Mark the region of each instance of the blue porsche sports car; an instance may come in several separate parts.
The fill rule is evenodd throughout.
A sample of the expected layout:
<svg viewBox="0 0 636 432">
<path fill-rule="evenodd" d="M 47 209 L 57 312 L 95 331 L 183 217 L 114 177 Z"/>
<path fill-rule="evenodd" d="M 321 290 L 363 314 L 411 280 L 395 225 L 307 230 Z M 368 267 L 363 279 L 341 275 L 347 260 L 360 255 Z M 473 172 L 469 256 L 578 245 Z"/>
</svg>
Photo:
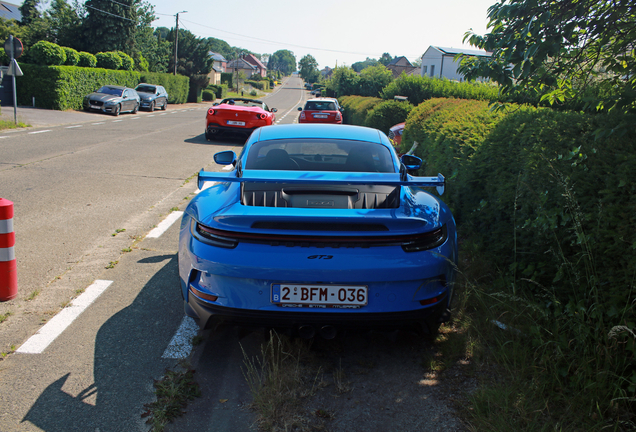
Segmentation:
<svg viewBox="0 0 636 432">
<path fill-rule="evenodd" d="M 182 219 L 179 242 L 179 273 L 186 314 L 196 319 L 203 329 L 225 322 L 250 326 L 292 329 L 305 338 L 318 334 L 329 339 L 341 328 L 354 327 L 392 329 L 407 326 L 433 333 L 450 316 L 450 305 L 456 273 L 457 251 L 456 228 L 452 213 L 441 200 L 423 188 L 434 188 L 441 196 L 445 185 L 444 176 L 417 177 L 410 174 L 421 167 L 421 159 L 406 154 L 399 160 L 386 134 L 376 129 L 345 125 L 292 124 L 260 128 L 253 132 L 238 157 L 231 151 L 218 152 L 213 159 L 219 164 L 233 166 L 229 172 L 199 172 L 198 183 L 201 191 L 189 204 Z"/>
</svg>

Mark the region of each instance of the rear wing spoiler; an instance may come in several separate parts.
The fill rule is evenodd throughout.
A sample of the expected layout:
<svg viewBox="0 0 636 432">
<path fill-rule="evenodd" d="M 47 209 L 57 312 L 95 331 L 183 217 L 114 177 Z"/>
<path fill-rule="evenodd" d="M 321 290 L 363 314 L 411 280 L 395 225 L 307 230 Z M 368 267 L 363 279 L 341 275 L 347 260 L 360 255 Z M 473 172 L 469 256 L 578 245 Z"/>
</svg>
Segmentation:
<svg viewBox="0 0 636 432">
<path fill-rule="evenodd" d="M 445 188 L 445 178 L 441 173 L 434 177 L 422 177 L 407 175 L 401 175 L 397 173 L 345 173 L 323 172 L 290 171 L 250 170 L 249 174 L 243 171 L 241 178 L 236 175 L 237 171 L 225 172 L 207 172 L 202 169 L 198 174 L 197 184 L 199 189 L 203 188 L 205 182 L 234 182 L 299 184 L 318 183 L 329 185 L 384 185 L 418 187 L 435 187 L 439 195 L 443 195 Z"/>
</svg>

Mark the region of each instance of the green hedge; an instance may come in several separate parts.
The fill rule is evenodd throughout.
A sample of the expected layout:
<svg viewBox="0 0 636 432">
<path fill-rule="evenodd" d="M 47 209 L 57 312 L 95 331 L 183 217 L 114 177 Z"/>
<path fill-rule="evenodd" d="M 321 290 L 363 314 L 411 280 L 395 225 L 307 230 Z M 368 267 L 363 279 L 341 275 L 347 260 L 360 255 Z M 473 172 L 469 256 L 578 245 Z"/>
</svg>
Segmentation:
<svg viewBox="0 0 636 432">
<path fill-rule="evenodd" d="M 228 86 L 228 88 L 233 88 L 234 84 L 233 83 L 233 76 L 234 74 L 230 72 L 224 72 L 226 73 L 221 73 L 221 84 L 224 84 Z"/>
<path fill-rule="evenodd" d="M 450 204 L 458 222 L 459 235 L 470 248 L 465 248 L 467 259 L 478 259 L 482 263 L 493 263 L 491 276 L 484 284 L 496 316 L 504 316 L 507 324 L 520 326 L 524 337 L 520 342 L 535 347 L 534 371 L 558 378 L 559 393 L 602 395 L 588 404 L 600 413 L 611 412 L 611 403 L 623 403 L 636 395 L 636 344 L 625 328 L 634 330 L 636 326 L 634 305 L 636 257 L 636 130 L 632 128 L 622 133 L 598 134 L 599 130 L 611 131 L 621 124 L 636 124 L 636 116 L 592 115 L 523 106 L 512 107 L 507 113 L 490 111 L 487 102 L 452 99 L 431 99 L 415 108 L 408 116 L 404 138 L 416 139 L 420 144 L 415 153 L 426 161 L 421 175 L 444 174 L 449 182 L 443 199 Z M 526 320 L 514 320 L 518 315 Z"/>
<path fill-rule="evenodd" d="M 207 90 L 215 94 L 215 98 L 222 99 L 226 97 L 227 95 L 228 89 L 227 85 L 223 84 L 219 85 L 208 85 Z"/>
<path fill-rule="evenodd" d="M 343 123 L 357 125 L 365 125 L 368 111 L 377 105 L 383 102 L 383 100 L 379 98 L 358 96 L 343 96 L 338 99 L 339 103 L 343 108 Z"/>
<path fill-rule="evenodd" d="M 269 81 L 261 80 L 263 81 L 247 80 L 244 83 L 250 85 L 255 88 L 261 90 L 269 90 Z"/>
<path fill-rule="evenodd" d="M 35 106 L 41 108 L 63 110 L 72 109 L 81 110 L 84 96 L 107 84 L 128 86 L 134 88 L 139 82 L 146 82 L 164 86 L 168 92 L 170 103 L 186 103 L 189 77 L 155 73 L 143 73 L 131 71 L 118 71 L 109 69 L 76 67 L 70 66 L 43 66 L 27 64 L 20 64 L 25 76 L 17 78 L 17 97 L 19 105 L 31 106 L 35 96 Z"/>
<path fill-rule="evenodd" d="M 409 102 L 385 101 L 376 105 L 368 112 L 365 122 L 366 126 L 379 129 L 386 134 L 388 134 L 391 127 L 398 123 L 406 121 L 408 115 L 414 107 Z"/>
<path fill-rule="evenodd" d="M 407 96 L 409 102 L 416 106 L 426 100 L 437 97 L 452 97 L 464 99 L 490 101 L 494 101 L 498 100 L 498 87 L 487 83 L 458 82 L 448 80 L 416 75 L 407 75 L 403 74 L 386 86 L 381 92 L 380 96 L 385 99 L 392 99 L 396 96 Z"/>
</svg>

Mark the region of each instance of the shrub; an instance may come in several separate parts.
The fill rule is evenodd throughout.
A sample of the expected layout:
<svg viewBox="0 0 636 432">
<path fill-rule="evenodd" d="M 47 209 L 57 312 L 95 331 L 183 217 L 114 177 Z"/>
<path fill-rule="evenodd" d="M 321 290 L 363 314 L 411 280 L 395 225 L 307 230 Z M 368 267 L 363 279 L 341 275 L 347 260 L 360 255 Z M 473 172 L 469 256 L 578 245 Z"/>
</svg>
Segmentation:
<svg viewBox="0 0 636 432">
<path fill-rule="evenodd" d="M 216 94 L 212 91 L 207 89 L 202 91 L 202 100 L 205 101 L 212 101 L 216 100 Z"/>
<path fill-rule="evenodd" d="M 250 92 L 250 95 L 254 97 L 258 96 L 258 94 L 256 90 L 252 89 Z"/>
<path fill-rule="evenodd" d="M 96 56 L 90 53 L 86 52 L 79 52 L 79 60 L 77 66 L 84 67 L 94 68 L 97 64 L 97 61 Z"/>
<path fill-rule="evenodd" d="M 76 66 L 79 62 L 79 58 L 80 58 L 79 54 L 75 49 L 67 47 L 62 47 L 65 52 L 66 56 L 66 60 L 64 64 L 64 65 L 71 66 Z"/>
<path fill-rule="evenodd" d="M 58 45 L 47 41 L 39 41 L 33 45 L 29 51 L 29 59 L 32 63 L 42 65 L 63 65 L 66 60 L 66 54 L 64 49 Z"/>
<path fill-rule="evenodd" d="M 149 68 L 149 64 L 148 60 L 138 51 L 134 53 L 133 61 L 134 59 L 134 70 L 136 70 L 142 72 L 147 72 Z"/>
<path fill-rule="evenodd" d="M 373 97 L 351 96 L 345 96 L 338 99 L 340 104 L 343 108 L 343 123 L 357 125 L 366 125 L 366 121 L 367 113 L 375 106 L 383 101 L 382 99 Z"/>
<path fill-rule="evenodd" d="M 371 127 L 379 129 L 388 134 L 391 127 L 394 125 L 405 121 L 408 115 L 413 108 L 411 104 L 407 102 L 389 101 L 385 101 L 374 106 L 367 114 L 365 125 Z"/>
<path fill-rule="evenodd" d="M 132 71 L 135 63 L 132 57 L 122 51 L 114 51 L 121 59 L 122 60 L 121 65 L 119 69 L 123 70 Z"/>
<path fill-rule="evenodd" d="M 464 99 L 470 99 L 486 101 L 498 101 L 498 87 L 490 84 L 466 82 L 457 82 L 444 79 L 432 78 L 424 76 L 402 74 L 401 76 L 386 86 L 382 91 L 380 96 L 385 99 L 392 99 L 396 96 L 407 96 L 409 102 L 416 106 L 429 99 L 437 97 L 452 97 Z"/>
<path fill-rule="evenodd" d="M 110 69 L 114 70 L 121 69 L 122 63 L 122 58 L 117 53 L 113 52 L 100 52 L 95 55 L 97 62 L 97 67 L 99 68 Z"/>
<path fill-rule="evenodd" d="M 222 99 L 226 97 L 228 89 L 227 85 L 223 84 L 219 85 L 208 85 L 207 90 L 213 92 L 215 96 L 215 98 Z"/>
<path fill-rule="evenodd" d="M 4 49 L 5 48 L 0 48 L 0 63 L 3 65 L 8 65 L 10 61 L 9 57 L 6 53 Z"/>
</svg>

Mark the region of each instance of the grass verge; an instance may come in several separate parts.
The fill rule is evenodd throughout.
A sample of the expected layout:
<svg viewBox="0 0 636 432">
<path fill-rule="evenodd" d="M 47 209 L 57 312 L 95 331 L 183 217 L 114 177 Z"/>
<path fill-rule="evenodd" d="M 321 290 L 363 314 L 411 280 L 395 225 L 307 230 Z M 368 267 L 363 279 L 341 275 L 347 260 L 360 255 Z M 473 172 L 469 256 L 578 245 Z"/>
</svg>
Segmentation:
<svg viewBox="0 0 636 432">
<path fill-rule="evenodd" d="M 201 392 L 198 384 L 193 377 L 195 372 L 187 363 L 182 363 L 178 365 L 177 370 L 171 370 L 167 369 L 164 377 L 154 382 L 155 392 L 157 399 L 156 401 L 145 405 L 147 411 L 141 416 L 147 419 L 146 423 L 150 424 L 152 432 L 162 432 L 167 424 L 184 413 L 184 409 L 189 401 L 200 396 Z"/>
<path fill-rule="evenodd" d="M 13 121 L 7 120 L 0 120 L 0 130 L 23 128 L 30 127 L 30 125 L 19 121 L 17 124 Z"/>
</svg>

